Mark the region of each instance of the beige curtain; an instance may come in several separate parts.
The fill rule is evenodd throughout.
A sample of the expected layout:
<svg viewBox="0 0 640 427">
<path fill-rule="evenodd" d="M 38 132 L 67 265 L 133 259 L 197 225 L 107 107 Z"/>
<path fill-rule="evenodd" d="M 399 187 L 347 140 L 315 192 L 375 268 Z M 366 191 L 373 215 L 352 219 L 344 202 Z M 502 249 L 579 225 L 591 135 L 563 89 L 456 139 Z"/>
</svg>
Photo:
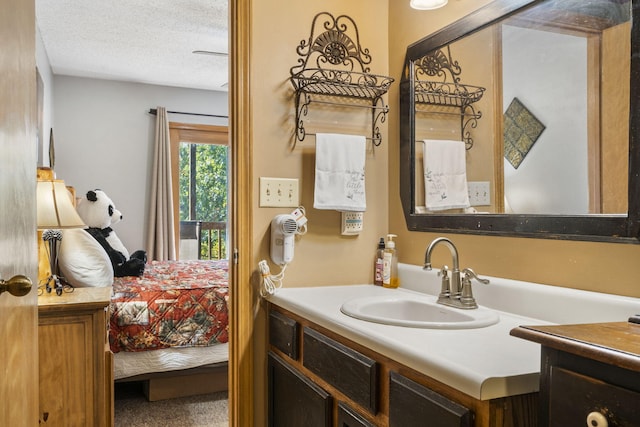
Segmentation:
<svg viewBox="0 0 640 427">
<path fill-rule="evenodd" d="M 176 249 L 174 219 L 171 168 L 171 157 L 169 127 L 166 108 L 158 106 L 157 114 L 152 181 L 151 186 L 147 249 L 148 260 L 176 260 Z"/>
</svg>

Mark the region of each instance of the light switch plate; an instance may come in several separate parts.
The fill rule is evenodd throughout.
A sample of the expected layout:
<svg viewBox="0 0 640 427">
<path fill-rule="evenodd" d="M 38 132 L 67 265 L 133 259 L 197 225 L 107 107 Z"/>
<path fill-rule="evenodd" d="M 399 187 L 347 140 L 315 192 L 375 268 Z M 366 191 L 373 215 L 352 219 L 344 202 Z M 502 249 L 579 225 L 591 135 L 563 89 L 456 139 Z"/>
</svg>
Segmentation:
<svg viewBox="0 0 640 427">
<path fill-rule="evenodd" d="M 468 181 L 469 201 L 471 206 L 487 206 L 491 205 L 490 198 L 490 183 L 486 181 Z"/>
<path fill-rule="evenodd" d="M 299 180 L 294 178 L 280 178 L 260 177 L 260 197 L 259 201 L 260 207 L 299 207 Z"/>
</svg>

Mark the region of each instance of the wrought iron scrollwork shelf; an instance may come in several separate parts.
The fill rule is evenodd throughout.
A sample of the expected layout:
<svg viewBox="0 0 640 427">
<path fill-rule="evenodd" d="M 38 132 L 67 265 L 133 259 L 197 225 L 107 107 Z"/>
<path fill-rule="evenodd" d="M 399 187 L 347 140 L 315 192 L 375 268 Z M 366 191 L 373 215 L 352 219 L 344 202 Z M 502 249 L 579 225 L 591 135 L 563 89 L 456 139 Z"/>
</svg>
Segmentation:
<svg viewBox="0 0 640 427">
<path fill-rule="evenodd" d="M 457 61 L 452 60 L 449 46 L 447 46 L 447 55 L 440 49 L 431 54 L 424 57 L 415 63 L 414 76 L 414 88 L 416 111 L 433 114 L 453 114 L 461 116 L 461 134 L 468 151 L 474 145 L 469 129 L 477 127 L 478 120 L 482 117 L 482 113 L 475 110 L 474 103 L 481 100 L 486 88 L 460 83 L 461 68 Z M 427 106 L 453 107 L 456 111 L 431 111 L 421 106 Z M 422 78 L 429 78 L 440 77 L 442 81 L 422 80 Z M 447 76 L 453 81 L 447 82 Z"/>
<path fill-rule="evenodd" d="M 308 40 L 302 40 L 296 50 L 299 56 L 298 64 L 290 69 L 290 80 L 294 88 L 296 123 L 296 140 L 303 141 L 306 135 L 303 118 L 307 116 L 310 104 L 317 103 L 347 107 L 371 109 L 371 140 L 375 146 L 380 145 L 382 138 L 378 124 L 384 122 L 389 109 L 382 98 L 389 88 L 394 79 L 386 76 L 371 74 L 366 66 L 372 61 L 369 51 L 360 46 L 357 26 L 349 16 L 342 15 L 335 18 L 330 13 L 322 12 L 314 17 L 310 36 Z M 346 33 L 354 33 L 352 37 Z M 316 37 L 319 28 L 320 32 Z"/>
</svg>

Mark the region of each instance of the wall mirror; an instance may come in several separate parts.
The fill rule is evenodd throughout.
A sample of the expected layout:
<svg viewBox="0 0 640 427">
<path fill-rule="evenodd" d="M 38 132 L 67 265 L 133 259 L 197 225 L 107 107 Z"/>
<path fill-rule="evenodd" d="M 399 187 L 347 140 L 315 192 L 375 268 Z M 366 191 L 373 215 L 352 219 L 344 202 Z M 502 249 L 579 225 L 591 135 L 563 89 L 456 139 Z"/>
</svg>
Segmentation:
<svg viewBox="0 0 640 427">
<path fill-rule="evenodd" d="M 639 137 L 640 57 L 640 30 L 632 25 L 633 12 L 640 0 L 497 0 L 408 47 L 400 87 L 400 179 L 402 204 L 409 230 L 601 241 L 638 242 L 640 203 Z M 443 191 L 430 164 L 440 154 L 448 163 L 443 173 L 455 175 L 460 162 L 451 160 L 448 146 L 435 152 L 432 140 L 453 142 L 466 148 L 463 167 L 473 207 L 448 209 L 440 202 L 461 189 L 448 181 L 450 193 Z"/>
</svg>

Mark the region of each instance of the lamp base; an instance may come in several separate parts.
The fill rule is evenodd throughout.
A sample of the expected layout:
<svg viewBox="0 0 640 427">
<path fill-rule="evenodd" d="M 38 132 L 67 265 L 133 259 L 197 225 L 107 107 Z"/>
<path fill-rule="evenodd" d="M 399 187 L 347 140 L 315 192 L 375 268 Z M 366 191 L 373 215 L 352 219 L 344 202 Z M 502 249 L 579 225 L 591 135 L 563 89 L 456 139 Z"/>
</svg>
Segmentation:
<svg viewBox="0 0 640 427">
<path fill-rule="evenodd" d="M 51 293 L 53 289 L 57 295 L 61 296 L 63 292 L 73 292 L 74 288 L 71 284 L 68 283 L 58 276 L 52 273 L 46 280 L 44 284 L 45 291 L 48 293 Z"/>
</svg>

